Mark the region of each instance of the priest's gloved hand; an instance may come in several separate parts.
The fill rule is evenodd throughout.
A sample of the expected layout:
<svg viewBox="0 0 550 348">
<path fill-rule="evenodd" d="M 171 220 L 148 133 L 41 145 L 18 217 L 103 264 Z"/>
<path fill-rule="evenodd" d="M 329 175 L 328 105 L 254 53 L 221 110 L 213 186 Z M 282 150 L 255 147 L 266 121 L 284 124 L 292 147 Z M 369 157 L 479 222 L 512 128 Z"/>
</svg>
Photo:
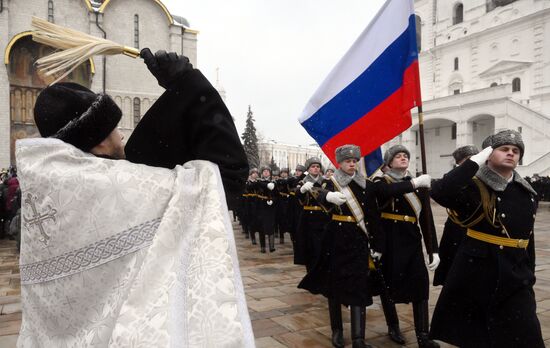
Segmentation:
<svg viewBox="0 0 550 348">
<path fill-rule="evenodd" d="M 267 205 L 271 206 L 273 203 L 273 201 L 272 200 L 268 200 L 267 203 Z"/>
<path fill-rule="evenodd" d="M 173 89 L 181 78 L 187 73 L 193 70 L 193 67 L 188 58 L 180 55 L 174 52 L 167 52 L 163 50 L 159 50 L 153 55 L 148 47 L 141 50 L 140 54 L 151 73 L 154 75 L 158 82 L 158 84 L 168 90 Z"/>
<path fill-rule="evenodd" d="M 371 251 L 371 255 L 373 259 L 377 262 L 380 261 L 381 257 L 382 257 L 382 253 L 374 251 Z"/>
<path fill-rule="evenodd" d="M 470 157 L 470 159 L 478 164 L 478 166 L 482 166 L 486 162 L 493 151 L 493 147 L 489 146 L 485 148 L 482 151 L 477 154 Z"/>
<path fill-rule="evenodd" d="M 314 185 L 312 182 L 306 182 L 301 186 L 300 191 L 302 193 L 304 193 L 308 191 L 311 191 Z"/>
<path fill-rule="evenodd" d="M 267 184 L 267 188 L 270 190 L 273 190 L 275 188 L 275 184 L 270 182 L 270 183 Z"/>
<path fill-rule="evenodd" d="M 411 180 L 411 181 L 415 189 L 418 188 L 430 188 L 431 186 L 431 176 L 428 174 L 424 174 L 412 179 Z"/>
<path fill-rule="evenodd" d="M 343 193 L 339 192 L 328 192 L 326 196 L 326 200 L 329 202 L 339 206 L 343 204 L 347 201 L 346 197 Z"/>
<path fill-rule="evenodd" d="M 431 262 L 428 266 L 428 269 L 433 272 L 434 271 L 436 270 L 440 262 L 440 259 L 438 253 L 433 253 L 435 254 L 432 254 L 433 259 L 432 264 Z"/>
</svg>

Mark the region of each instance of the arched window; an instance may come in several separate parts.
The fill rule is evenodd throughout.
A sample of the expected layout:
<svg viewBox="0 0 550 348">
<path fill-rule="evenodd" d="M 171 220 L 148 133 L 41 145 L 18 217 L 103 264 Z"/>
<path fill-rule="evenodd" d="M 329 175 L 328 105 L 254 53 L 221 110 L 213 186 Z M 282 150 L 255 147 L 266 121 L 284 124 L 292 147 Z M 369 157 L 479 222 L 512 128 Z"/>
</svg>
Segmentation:
<svg viewBox="0 0 550 348">
<path fill-rule="evenodd" d="M 490 87 L 494 87 L 498 86 L 498 83 L 496 82 L 492 82 L 494 83 L 491 83 Z"/>
<path fill-rule="evenodd" d="M 517 92 L 521 91 L 521 82 L 520 78 L 514 78 L 512 82 L 512 90 L 513 92 Z"/>
<path fill-rule="evenodd" d="M 49 0 L 48 3 L 48 21 L 52 23 L 54 23 L 54 7 L 53 0 Z"/>
<path fill-rule="evenodd" d="M 453 25 L 455 25 L 463 22 L 463 4 L 461 3 L 457 3 L 454 8 L 453 13 Z"/>
<path fill-rule="evenodd" d="M 141 103 L 140 99 L 136 97 L 136 98 L 133 99 L 133 110 L 134 128 L 135 128 L 139 122 L 141 117 Z"/>
<path fill-rule="evenodd" d="M 454 71 L 458 71 L 459 69 L 459 59 L 460 58 L 456 57 L 454 59 Z"/>
<path fill-rule="evenodd" d="M 419 15 L 415 15 L 416 36 L 417 45 L 417 49 L 420 53 L 421 49 L 421 38 L 422 40 L 421 31 L 421 27 L 422 23 L 421 18 Z"/>
<path fill-rule="evenodd" d="M 138 49 L 139 49 L 139 16 L 140 15 L 136 14 L 134 16 L 134 47 Z"/>
</svg>

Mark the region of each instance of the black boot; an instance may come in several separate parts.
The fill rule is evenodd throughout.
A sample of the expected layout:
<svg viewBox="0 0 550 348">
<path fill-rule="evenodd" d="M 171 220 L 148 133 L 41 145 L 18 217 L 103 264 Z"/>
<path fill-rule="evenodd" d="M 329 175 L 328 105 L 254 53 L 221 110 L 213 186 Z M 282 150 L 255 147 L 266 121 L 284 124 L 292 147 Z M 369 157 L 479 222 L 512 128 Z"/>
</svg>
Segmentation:
<svg viewBox="0 0 550 348">
<path fill-rule="evenodd" d="M 332 333 L 332 343 L 333 347 L 339 348 L 343 348 L 345 347 L 343 335 L 343 325 L 342 320 L 341 305 L 333 300 L 329 299 L 328 298 L 330 320 Z"/>
<path fill-rule="evenodd" d="M 275 238 L 274 234 L 272 234 L 268 236 L 269 242 L 269 248 L 270 252 L 272 252 L 276 251 L 275 247 L 274 238 Z"/>
<path fill-rule="evenodd" d="M 399 321 L 396 310 L 395 303 L 383 293 L 380 296 L 384 313 L 388 328 L 388 334 L 391 340 L 401 345 L 405 344 L 405 340 L 400 330 Z"/>
<path fill-rule="evenodd" d="M 366 344 L 364 340 L 365 336 L 365 318 L 366 314 L 365 311 L 365 307 L 357 306 L 351 306 L 351 328 L 352 344 L 352 348 L 372 348 L 372 346 Z"/>
<path fill-rule="evenodd" d="M 249 239 L 250 231 L 249 233 L 248 227 L 243 227 L 243 232 L 245 235 L 245 239 Z"/>
<path fill-rule="evenodd" d="M 256 235 L 255 232 L 250 232 L 250 237 L 252 245 L 257 245 L 256 239 Z"/>
<path fill-rule="evenodd" d="M 265 233 L 260 231 L 259 234 L 259 241 L 261 249 L 265 251 L 266 247 L 266 243 L 265 238 L 266 237 Z"/>
<path fill-rule="evenodd" d="M 434 341 L 430 340 L 428 335 L 429 325 L 428 302 L 427 300 L 423 300 L 418 302 L 413 302 L 413 312 L 415 328 L 416 335 L 419 348 L 438 348 L 441 346 Z"/>
</svg>

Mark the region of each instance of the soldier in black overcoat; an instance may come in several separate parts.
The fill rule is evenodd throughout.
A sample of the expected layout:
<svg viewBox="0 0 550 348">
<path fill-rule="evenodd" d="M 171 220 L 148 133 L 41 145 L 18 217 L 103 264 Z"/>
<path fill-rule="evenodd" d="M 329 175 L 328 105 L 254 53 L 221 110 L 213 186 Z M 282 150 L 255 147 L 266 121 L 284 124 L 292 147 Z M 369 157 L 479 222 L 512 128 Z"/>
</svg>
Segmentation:
<svg viewBox="0 0 550 348">
<path fill-rule="evenodd" d="M 334 347 L 344 347 L 341 305 L 351 306 L 351 334 L 353 348 L 372 347 L 364 342 L 365 334 L 365 307 L 372 304 L 369 262 L 370 254 L 369 233 L 373 234 L 373 229 L 380 228 L 380 217 L 374 192 L 368 188 L 374 184 L 357 171 L 357 163 L 361 157 L 360 148 L 354 145 L 344 145 L 336 149 L 336 159 L 340 166 L 331 179 L 326 179 L 320 188 L 310 187 L 310 193 L 317 197 L 318 202 L 330 212 L 330 220 L 325 227 L 323 250 L 320 260 L 302 280 L 299 286 L 315 294 L 321 293 L 328 298 L 332 335 L 332 343 Z"/>
<path fill-rule="evenodd" d="M 125 146 L 126 158 L 132 162 L 171 169 L 188 161 L 197 159 L 210 161 L 218 165 L 220 171 L 229 209 L 235 209 L 236 199 L 243 192 L 248 172 L 248 161 L 234 124 L 233 119 L 217 91 L 199 70 L 193 68 L 188 59 L 173 52 L 158 51 L 154 56 L 147 47 L 140 52 L 147 66 L 163 88 L 167 89 L 151 107 L 140 121 Z"/>
<path fill-rule="evenodd" d="M 289 180 L 288 176 L 289 172 L 288 168 L 282 168 L 280 172 L 280 178 L 275 181 L 278 193 L 278 197 L 276 209 L 276 229 L 279 233 L 279 240 L 280 244 L 284 244 L 285 240 L 285 232 L 290 232 L 289 209 L 290 197 Z M 292 240 L 292 234 L 291 237 Z"/>
<path fill-rule="evenodd" d="M 321 167 L 321 160 L 315 156 L 306 160 L 306 166 L 308 173 L 298 184 L 296 191 L 296 196 L 301 206 L 295 238 L 294 259 L 295 264 L 305 265 L 307 270 L 312 269 L 319 257 L 321 250 L 325 225 L 329 220 L 326 210 L 320 205 L 314 196 L 315 192 L 310 189 L 314 187 L 321 188 L 324 180 L 320 173 Z"/>
<path fill-rule="evenodd" d="M 423 238 L 422 233 L 432 233 L 431 238 L 426 238 L 424 242 L 429 241 L 425 248 L 432 256 L 433 260 L 427 267 L 433 271 L 437 268 L 439 261 L 437 240 L 435 234 L 435 228 L 428 199 L 420 199 L 418 188 L 429 188 L 431 179 L 428 175 L 422 175 L 413 179 L 408 171 L 410 152 L 403 145 L 396 145 L 389 148 L 384 155 L 384 162 L 390 169 L 382 176 L 376 178 L 376 190 L 382 218 L 383 233 L 376 236 L 375 257 L 380 260 L 384 278 L 392 303 L 383 303 L 390 336 L 395 341 L 404 341 L 399 329 L 399 325 L 394 303 L 413 303 L 413 314 L 416 334 L 419 347 L 440 347 L 428 338 L 429 323 L 428 312 L 429 279 L 422 247 Z M 409 193 L 399 193 L 398 187 L 403 189 L 403 185 L 408 186 Z M 394 183 L 403 183 L 399 187 Z"/>
<path fill-rule="evenodd" d="M 265 237 L 267 236 L 269 245 L 270 252 L 275 252 L 275 248 L 274 239 L 275 227 L 277 191 L 275 188 L 275 183 L 271 179 L 271 169 L 268 167 L 261 167 L 261 178 L 256 182 L 257 188 L 256 194 L 258 207 L 258 218 L 260 222 L 259 230 L 260 246 L 260 253 L 266 253 L 266 241 Z"/>
<path fill-rule="evenodd" d="M 454 260 L 457 251 L 462 241 L 466 235 L 466 229 L 455 222 L 452 216 L 449 216 L 444 225 L 444 229 L 441 238 L 439 248 L 440 264 L 434 273 L 433 284 L 434 286 L 443 285 L 449 270 Z M 455 160 L 456 166 L 460 165 L 470 157 L 478 153 L 478 149 L 472 145 L 468 145 L 457 148 L 452 154 L 452 155 Z"/>
<path fill-rule="evenodd" d="M 540 324 L 536 314 L 536 303 L 534 290 L 535 272 L 534 224 L 537 207 L 536 192 L 515 170 L 524 153 L 524 144 L 520 133 L 512 130 L 504 130 L 487 138 L 483 144 L 484 150 L 448 173 L 433 185 L 432 197 L 440 204 L 452 210 L 457 222 L 467 228 L 466 237 L 460 246 L 447 277 L 434 311 L 430 335 L 434 338 L 462 347 L 520 347 L 539 348 L 544 347 Z"/>
<path fill-rule="evenodd" d="M 296 195 L 298 183 L 305 177 L 304 173 L 306 170 L 305 166 L 298 164 L 295 169 L 294 174 L 288 178 L 287 184 L 289 191 L 288 223 L 292 242 L 293 244 L 293 248 L 295 251 L 296 237 L 296 232 L 300 215 L 302 211 L 302 207 Z"/>
<path fill-rule="evenodd" d="M 245 238 L 250 238 L 253 245 L 256 245 L 256 240 L 254 231 L 253 227 L 256 223 L 256 194 L 254 188 L 254 184 L 257 179 L 258 175 L 258 168 L 251 168 L 249 172 L 249 176 L 247 181 L 245 185 L 245 189 L 242 195 L 241 203 L 242 205 L 242 212 L 240 220 L 241 224 L 243 228 L 243 233 L 245 233 Z"/>
</svg>

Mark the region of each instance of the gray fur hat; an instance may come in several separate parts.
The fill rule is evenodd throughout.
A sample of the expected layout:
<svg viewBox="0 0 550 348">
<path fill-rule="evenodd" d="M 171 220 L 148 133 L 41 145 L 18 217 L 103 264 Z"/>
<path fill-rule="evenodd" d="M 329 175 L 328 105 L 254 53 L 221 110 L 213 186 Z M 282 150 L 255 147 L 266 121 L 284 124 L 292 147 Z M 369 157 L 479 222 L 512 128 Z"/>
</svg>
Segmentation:
<svg viewBox="0 0 550 348">
<path fill-rule="evenodd" d="M 389 166 L 391 162 L 396 155 L 401 152 L 406 153 L 410 160 L 410 153 L 408 149 L 404 146 L 399 144 L 391 147 L 387 149 L 384 155 L 384 163 Z"/>
<path fill-rule="evenodd" d="M 249 175 L 252 175 L 254 173 L 258 174 L 258 169 L 256 168 L 251 168 L 249 171 Z"/>
<path fill-rule="evenodd" d="M 310 167 L 310 166 L 314 164 L 320 164 L 318 165 L 322 168 L 321 160 L 317 157 L 312 157 L 308 159 L 307 159 L 305 164 L 305 168 L 306 167 L 308 171 Z"/>
<path fill-rule="evenodd" d="M 281 173 L 286 172 L 288 175 L 289 171 L 289 168 L 283 167 L 285 168 L 281 168 L 280 173 L 283 174 Z"/>
<path fill-rule="evenodd" d="M 268 170 L 270 173 L 271 175 L 271 168 L 267 166 L 263 166 L 263 168 L 262 166 L 260 171 L 262 174 L 264 170 Z"/>
<path fill-rule="evenodd" d="M 339 147 L 335 149 L 336 160 L 339 164 L 340 163 L 347 159 L 354 158 L 358 161 L 360 160 L 361 156 L 361 152 L 360 147 L 351 144 L 347 144 Z"/>
<path fill-rule="evenodd" d="M 525 146 L 522 139 L 521 133 L 514 130 L 507 129 L 499 132 L 496 134 L 488 136 L 483 142 L 482 145 L 483 148 L 490 146 L 494 149 L 504 145 L 513 145 L 517 146 L 520 150 L 520 158 L 522 158 L 524 154 Z"/>
<path fill-rule="evenodd" d="M 298 164 L 295 169 L 296 170 L 303 172 L 305 172 L 306 171 L 306 167 L 303 165 Z"/>
<path fill-rule="evenodd" d="M 480 152 L 479 151 L 476 146 L 472 145 L 468 145 L 457 148 L 452 154 L 453 158 L 455 159 L 456 163 L 458 163 L 468 157 L 476 154 Z"/>
</svg>

